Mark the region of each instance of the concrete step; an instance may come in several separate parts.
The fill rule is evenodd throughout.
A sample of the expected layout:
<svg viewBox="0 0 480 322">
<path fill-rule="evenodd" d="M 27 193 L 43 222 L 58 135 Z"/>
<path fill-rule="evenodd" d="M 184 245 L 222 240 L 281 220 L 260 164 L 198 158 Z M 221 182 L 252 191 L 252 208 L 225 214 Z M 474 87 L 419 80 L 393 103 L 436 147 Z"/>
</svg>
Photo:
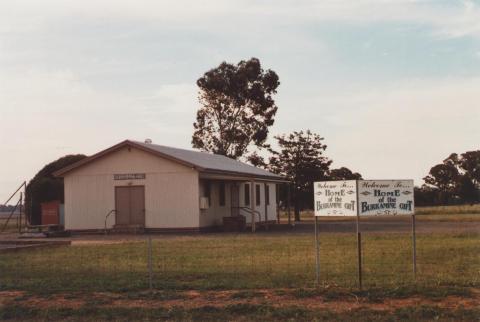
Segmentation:
<svg viewBox="0 0 480 322">
<path fill-rule="evenodd" d="M 141 234 L 144 233 L 145 229 L 146 228 L 142 225 L 114 225 L 110 232 L 117 233 L 137 234 Z"/>
</svg>

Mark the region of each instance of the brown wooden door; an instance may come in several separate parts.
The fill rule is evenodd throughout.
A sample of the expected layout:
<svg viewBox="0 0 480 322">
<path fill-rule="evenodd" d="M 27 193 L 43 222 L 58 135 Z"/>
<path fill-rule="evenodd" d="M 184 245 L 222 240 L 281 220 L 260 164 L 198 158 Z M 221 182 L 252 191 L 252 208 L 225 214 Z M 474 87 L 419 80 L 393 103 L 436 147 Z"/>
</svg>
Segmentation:
<svg viewBox="0 0 480 322">
<path fill-rule="evenodd" d="M 136 225 L 145 226 L 145 205 L 144 186 L 125 186 L 123 187 L 115 187 L 116 221 L 116 225 Z"/>
<path fill-rule="evenodd" d="M 145 207 L 144 186 L 131 186 L 130 189 L 130 223 L 135 225 L 139 225 L 144 227 L 145 223 Z"/>
<path fill-rule="evenodd" d="M 115 225 L 128 225 L 130 220 L 130 187 L 115 187 L 115 200 L 116 220 Z"/>
</svg>

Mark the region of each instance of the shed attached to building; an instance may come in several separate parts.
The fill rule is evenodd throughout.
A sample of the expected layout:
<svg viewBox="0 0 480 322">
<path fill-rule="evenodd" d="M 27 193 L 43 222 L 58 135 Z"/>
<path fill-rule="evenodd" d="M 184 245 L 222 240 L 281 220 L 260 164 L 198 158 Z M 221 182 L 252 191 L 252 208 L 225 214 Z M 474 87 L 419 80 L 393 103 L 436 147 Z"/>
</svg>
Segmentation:
<svg viewBox="0 0 480 322">
<path fill-rule="evenodd" d="M 244 216 L 247 224 L 271 223 L 277 220 L 277 184 L 286 181 L 282 177 L 259 168 L 219 155 L 127 140 L 60 170 L 54 174 L 64 178 L 65 200 L 65 229 L 75 231 L 114 229 L 177 230 L 197 231 L 223 225 L 224 217 L 237 217 Z"/>
</svg>

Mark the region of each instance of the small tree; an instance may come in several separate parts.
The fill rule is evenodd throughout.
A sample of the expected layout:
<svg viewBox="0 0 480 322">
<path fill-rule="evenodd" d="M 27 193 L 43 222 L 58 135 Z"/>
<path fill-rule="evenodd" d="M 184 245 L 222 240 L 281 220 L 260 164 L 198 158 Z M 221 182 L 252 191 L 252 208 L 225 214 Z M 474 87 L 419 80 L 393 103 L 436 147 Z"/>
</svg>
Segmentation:
<svg viewBox="0 0 480 322">
<path fill-rule="evenodd" d="M 426 184 L 430 185 L 438 189 L 439 197 L 439 203 L 449 203 L 454 198 L 459 201 L 468 203 L 472 203 L 479 200 L 480 169 L 480 150 L 466 152 L 460 155 L 453 153 L 440 164 L 436 165 L 430 169 L 429 175 L 424 178 Z"/>
<path fill-rule="evenodd" d="M 272 156 L 269 161 L 269 168 L 272 172 L 283 175 L 292 182 L 292 197 L 294 204 L 295 216 L 295 220 L 300 220 L 300 210 L 306 206 L 310 208 L 313 203 L 313 182 L 319 180 L 326 180 L 331 161 L 323 155 L 327 146 L 321 142 L 325 139 L 307 129 L 307 131 L 294 132 L 290 134 L 276 136 L 275 138 L 280 149 L 278 152 L 271 149 Z"/>
<path fill-rule="evenodd" d="M 26 199 L 25 201 L 27 214 L 31 224 L 41 224 L 41 211 L 40 204 L 43 202 L 57 200 L 64 202 L 64 189 L 63 178 L 58 178 L 53 176 L 54 172 L 78 161 L 86 157 L 85 155 L 78 154 L 80 155 L 68 155 L 48 164 L 42 168 L 28 184 L 26 188 Z"/>
<path fill-rule="evenodd" d="M 271 70 L 263 71 L 260 62 L 256 57 L 249 60 L 240 61 L 236 66 L 225 62 L 205 73 L 197 82 L 200 89 L 199 100 L 203 106 L 198 110 L 192 138 L 192 144 L 194 148 L 227 156 L 236 159 L 246 154 L 249 145 L 253 144 L 262 148 L 268 135 L 269 127 L 273 125 L 277 107 L 273 98 L 280 83 L 277 74 Z"/>
<path fill-rule="evenodd" d="M 436 165 L 430 169 L 429 173 L 424 179 L 425 183 L 438 188 L 440 194 L 439 199 L 440 203 L 448 203 L 451 199 L 455 192 L 457 187 L 457 183 L 460 177 L 458 170 L 454 165 L 448 162 Z"/>
</svg>

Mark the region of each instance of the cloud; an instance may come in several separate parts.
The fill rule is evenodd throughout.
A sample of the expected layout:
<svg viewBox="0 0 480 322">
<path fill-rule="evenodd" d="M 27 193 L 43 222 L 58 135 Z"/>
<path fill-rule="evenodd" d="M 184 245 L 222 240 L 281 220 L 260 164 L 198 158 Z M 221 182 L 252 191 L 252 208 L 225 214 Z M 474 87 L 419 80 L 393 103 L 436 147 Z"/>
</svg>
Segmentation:
<svg viewBox="0 0 480 322">
<path fill-rule="evenodd" d="M 141 140 L 151 137 L 156 143 L 188 147 L 196 108 L 196 87 L 189 84 L 166 84 L 147 96 L 139 96 L 134 93 L 110 92 L 93 88 L 72 71 L 66 70 L 53 71 L 37 69 L 22 73 L 0 73 L 0 119 L 2 123 L 0 130 L 0 146 L 2 146 L 2 165 L 9 165 L 0 167 L 0 197 L 8 194 L 10 189 L 20 181 L 30 178 L 45 164 L 67 154 L 78 153 L 91 154 L 127 138 Z"/>
<path fill-rule="evenodd" d="M 336 95 L 327 100 L 330 106 L 339 106 L 340 108 L 327 114 L 324 118 L 328 132 L 321 133 L 329 145 L 328 154 L 336 161 L 334 165 L 345 165 L 359 171 L 369 178 L 415 178 L 419 185 L 420 179 L 428 173 L 429 169 L 453 152 L 461 153 L 470 150 L 479 148 L 480 136 L 478 129 L 480 122 L 480 109 L 478 105 L 480 98 L 480 78 L 447 78 L 431 80 L 419 79 L 385 84 L 352 93 L 344 97 Z M 355 108 L 345 109 L 340 106 L 350 106 Z M 318 119 L 323 120 L 319 114 Z M 314 114 L 309 116 L 315 118 Z"/>
<path fill-rule="evenodd" d="M 134 20 L 153 25 L 157 24 L 185 29 L 199 29 L 221 25 L 221 29 L 237 32 L 247 31 L 253 28 L 260 32 L 259 24 L 266 28 L 272 25 L 285 25 L 326 24 L 337 22 L 352 24 L 395 23 L 414 24 L 428 26 L 433 29 L 433 34 L 446 37 L 463 37 L 467 36 L 480 37 L 480 7 L 473 1 L 454 2 L 450 4 L 434 0 L 428 1 L 380 0 L 334 1 L 223 1 L 219 0 L 201 1 L 191 1 L 125 0 L 120 1 L 110 0 L 81 1 L 71 0 L 45 0 L 40 2 L 32 0 L 8 0 L 0 2 L 0 31 L 31 30 L 51 21 L 63 18 L 92 18 L 108 23 L 116 20 L 129 21 Z M 255 19 L 256 25 L 251 23 Z"/>
</svg>

